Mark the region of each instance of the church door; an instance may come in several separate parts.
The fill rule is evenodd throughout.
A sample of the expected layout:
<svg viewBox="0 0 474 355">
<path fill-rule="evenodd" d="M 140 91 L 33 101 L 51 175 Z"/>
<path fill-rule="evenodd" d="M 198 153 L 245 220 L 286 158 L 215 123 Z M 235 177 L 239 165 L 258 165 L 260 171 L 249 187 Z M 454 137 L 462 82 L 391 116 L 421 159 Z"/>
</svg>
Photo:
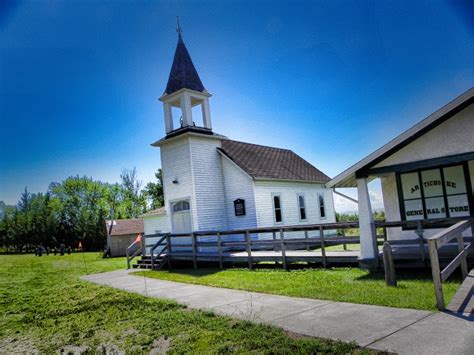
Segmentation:
<svg viewBox="0 0 474 355">
<path fill-rule="evenodd" d="M 190 205 L 189 200 L 182 200 L 173 203 L 172 206 L 173 233 L 179 234 L 180 233 L 187 233 L 192 232 L 192 227 L 190 209 Z"/>
</svg>

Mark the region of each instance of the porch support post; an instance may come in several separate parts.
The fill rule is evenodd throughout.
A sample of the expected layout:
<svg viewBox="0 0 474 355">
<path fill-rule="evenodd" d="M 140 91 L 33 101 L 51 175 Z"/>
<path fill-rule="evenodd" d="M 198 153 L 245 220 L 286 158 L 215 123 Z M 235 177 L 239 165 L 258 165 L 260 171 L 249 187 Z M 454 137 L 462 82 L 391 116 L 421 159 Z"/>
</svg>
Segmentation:
<svg viewBox="0 0 474 355">
<path fill-rule="evenodd" d="M 378 258 L 378 251 L 375 250 L 375 240 L 376 242 L 375 229 L 373 226 L 373 217 L 369 194 L 366 177 L 365 178 L 357 179 L 358 199 L 359 226 L 360 232 L 360 256 L 359 263 L 362 268 L 372 268 L 377 266 Z"/>
<path fill-rule="evenodd" d="M 172 109 L 170 104 L 165 102 L 163 107 L 164 107 L 165 127 L 166 133 L 168 133 L 173 130 L 173 124 Z"/>
<path fill-rule="evenodd" d="M 192 113 L 191 98 L 189 94 L 185 92 L 184 92 L 180 99 L 180 104 L 182 112 L 183 126 L 183 127 L 192 126 L 193 124 Z"/>
</svg>

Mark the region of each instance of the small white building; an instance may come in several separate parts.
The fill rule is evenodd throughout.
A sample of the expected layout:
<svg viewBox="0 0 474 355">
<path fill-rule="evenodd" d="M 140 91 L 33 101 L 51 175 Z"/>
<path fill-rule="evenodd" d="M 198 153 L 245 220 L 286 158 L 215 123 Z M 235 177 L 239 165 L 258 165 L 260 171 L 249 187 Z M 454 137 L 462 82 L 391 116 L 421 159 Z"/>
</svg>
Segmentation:
<svg viewBox="0 0 474 355">
<path fill-rule="evenodd" d="M 330 178 L 301 157 L 289 150 L 235 141 L 212 131 L 209 101 L 211 94 L 206 91 L 191 60 L 180 33 L 171 71 L 165 92 L 159 100 L 163 102 L 166 136 L 151 145 L 160 148 L 166 214 L 145 217 L 145 234 L 158 230 L 166 231 L 165 226 L 173 233 L 187 233 L 193 231 L 209 231 L 228 230 L 285 225 L 296 225 L 335 222 L 332 192 L 325 185 Z M 159 224 L 160 228 L 151 225 Z"/>
<path fill-rule="evenodd" d="M 474 215 L 474 200 L 472 187 L 474 183 L 474 87 L 458 97 L 331 180 L 326 186 L 333 188 L 344 188 L 357 187 L 361 236 L 361 256 L 363 260 L 375 259 L 376 252 L 374 248 L 374 233 L 370 225 L 372 221 L 372 211 L 368 193 L 367 182 L 380 177 L 386 218 L 387 221 L 410 221 L 460 217 L 469 217 Z M 388 239 L 399 239 L 416 238 L 415 231 L 401 228 L 388 228 Z M 439 229 L 426 229 L 423 236 L 429 236 L 439 231 Z"/>
</svg>

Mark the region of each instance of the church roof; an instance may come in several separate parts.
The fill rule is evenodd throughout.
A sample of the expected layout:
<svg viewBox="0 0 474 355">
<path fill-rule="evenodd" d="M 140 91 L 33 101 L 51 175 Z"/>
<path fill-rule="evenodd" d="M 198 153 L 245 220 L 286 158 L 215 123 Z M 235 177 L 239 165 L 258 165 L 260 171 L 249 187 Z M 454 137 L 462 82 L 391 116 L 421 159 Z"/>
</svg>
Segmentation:
<svg viewBox="0 0 474 355">
<path fill-rule="evenodd" d="M 222 148 L 218 148 L 221 152 L 236 164 L 250 176 L 255 179 L 302 181 L 326 183 L 330 178 L 305 160 L 290 150 L 258 145 L 230 140 L 222 140 Z"/>
<path fill-rule="evenodd" d="M 179 90 L 184 88 L 200 92 L 204 92 L 206 91 L 196 70 L 180 34 L 179 36 L 173 62 L 168 81 L 164 94 L 171 94 Z"/>
</svg>

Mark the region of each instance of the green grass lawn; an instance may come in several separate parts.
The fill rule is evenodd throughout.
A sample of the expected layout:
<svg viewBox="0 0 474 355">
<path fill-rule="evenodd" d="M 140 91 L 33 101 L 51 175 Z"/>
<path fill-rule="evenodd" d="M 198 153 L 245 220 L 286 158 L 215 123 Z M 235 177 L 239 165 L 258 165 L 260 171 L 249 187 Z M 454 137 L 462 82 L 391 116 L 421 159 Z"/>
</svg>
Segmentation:
<svg viewBox="0 0 474 355">
<path fill-rule="evenodd" d="M 0 255 L 0 353 L 32 353 L 36 351 L 43 353 L 56 353 L 63 349 L 67 352 L 102 353 L 106 352 L 147 353 L 151 350 L 178 353 L 200 352 L 213 353 L 237 352 L 244 353 L 367 353 L 351 344 L 295 336 L 273 327 L 253 324 L 215 315 L 211 313 L 190 310 L 173 302 L 145 297 L 79 280 L 79 275 L 107 271 L 125 267 L 125 259 L 102 259 L 99 253 L 85 253 L 86 266 L 81 254 L 62 256 Z M 261 281 L 266 272 L 249 272 L 235 270 L 214 274 L 188 276 L 184 274 L 156 273 L 156 276 L 192 280 L 213 280 L 221 286 L 228 280 L 230 286 L 236 286 L 237 275 L 245 275 L 245 286 L 251 283 L 250 278 Z M 281 277 L 283 282 L 289 273 L 267 273 Z M 298 278 L 303 274 L 291 273 Z"/>
<path fill-rule="evenodd" d="M 221 271 L 217 269 L 201 269 L 195 270 L 189 269 L 181 270 L 144 272 L 148 277 L 204 285 L 222 287 L 282 295 L 357 303 L 426 310 L 436 310 L 436 304 L 430 271 L 397 271 L 398 287 L 389 287 L 385 285 L 383 272 L 377 272 L 373 273 L 355 268 L 309 269 L 293 270 L 289 272 L 278 269 L 269 269 L 259 268 L 254 270 L 242 269 L 229 269 Z M 446 301 L 450 301 L 460 284 L 460 279 L 442 284 Z M 143 275 L 143 272 L 137 273 Z"/>
</svg>

